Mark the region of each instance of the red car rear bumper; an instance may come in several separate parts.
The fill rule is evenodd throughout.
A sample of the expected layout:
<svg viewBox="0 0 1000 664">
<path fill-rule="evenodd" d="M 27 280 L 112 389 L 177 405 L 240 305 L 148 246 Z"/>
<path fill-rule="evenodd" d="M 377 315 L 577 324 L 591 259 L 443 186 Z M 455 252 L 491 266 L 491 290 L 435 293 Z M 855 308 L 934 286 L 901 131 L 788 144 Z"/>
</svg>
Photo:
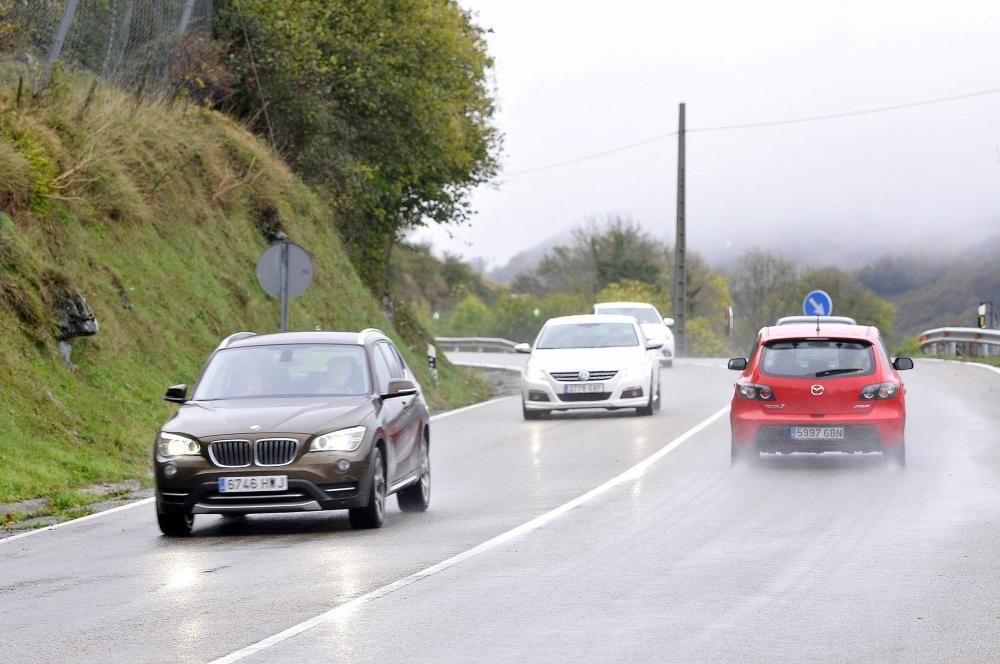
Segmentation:
<svg viewBox="0 0 1000 664">
<path fill-rule="evenodd" d="M 806 452 L 841 451 L 848 452 L 878 451 L 901 446 L 904 442 L 905 410 L 902 401 L 894 400 L 874 403 L 870 411 L 855 414 L 818 416 L 807 415 L 791 415 L 763 412 L 759 402 L 734 400 L 731 411 L 732 442 L 737 446 L 746 447 L 756 444 L 761 452 L 799 451 Z M 823 439 L 795 440 L 790 432 L 796 426 L 819 427 L 844 427 L 844 439 Z"/>
</svg>

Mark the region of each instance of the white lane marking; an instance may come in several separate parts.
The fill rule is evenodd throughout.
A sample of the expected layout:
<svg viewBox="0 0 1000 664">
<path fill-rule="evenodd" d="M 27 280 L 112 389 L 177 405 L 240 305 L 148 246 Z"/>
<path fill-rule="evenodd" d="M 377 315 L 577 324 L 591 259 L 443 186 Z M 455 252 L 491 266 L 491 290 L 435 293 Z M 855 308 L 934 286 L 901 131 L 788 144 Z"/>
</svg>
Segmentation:
<svg viewBox="0 0 1000 664">
<path fill-rule="evenodd" d="M 540 528 L 551 521 L 617 486 L 638 478 L 651 466 L 729 412 L 728 405 L 684 433 L 644 460 L 597 487 L 558 507 L 476 546 L 432 566 L 369 592 L 314 617 L 239 650 L 212 661 L 210 664 L 230 664 L 272 647 L 288 639 L 332 620 L 361 606 L 390 594 L 402 588 L 443 571 L 473 557 L 489 551 L 513 539 Z"/>
<path fill-rule="evenodd" d="M 148 504 L 154 501 L 153 496 L 106 510 L 70 520 L 54 524 L 46 527 L 28 531 L 0 539 L 0 544 L 11 542 L 29 536 L 51 531 L 65 526 L 82 522 L 99 517 L 123 511 L 142 505 Z"/>
<path fill-rule="evenodd" d="M 0 538 L 0 544 L 18 540 L 29 536 L 51 531 L 68 525 L 80 523 L 95 518 L 112 514 L 152 502 L 156 499 L 151 497 L 109 509 L 48 526 L 6 537 Z M 433 415 L 429 418 L 432 421 L 509 399 L 515 397 L 508 396 L 486 401 Z"/>
<path fill-rule="evenodd" d="M 452 410 L 436 414 L 431 416 L 430 420 L 433 421 L 447 417 L 463 413 L 489 405 L 498 403 L 507 400 L 515 398 L 515 396 L 504 396 Z"/>
</svg>

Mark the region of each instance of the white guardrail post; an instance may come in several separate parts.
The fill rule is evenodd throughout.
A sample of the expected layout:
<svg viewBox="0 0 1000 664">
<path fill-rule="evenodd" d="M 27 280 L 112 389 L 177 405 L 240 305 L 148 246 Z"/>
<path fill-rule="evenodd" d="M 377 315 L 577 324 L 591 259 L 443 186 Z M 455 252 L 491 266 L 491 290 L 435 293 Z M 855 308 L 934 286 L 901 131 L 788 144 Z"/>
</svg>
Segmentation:
<svg viewBox="0 0 1000 664">
<path fill-rule="evenodd" d="M 922 353 L 933 355 L 984 357 L 1000 355 L 1000 330 L 962 327 L 943 327 L 924 331 L 919 338 L 919 343 Z"/>
<path fill-rule="evenodd" d="M 454 351 L 489 352 L 514 352 L 515 342 L 506 339 L 498 338 L 472 337 L 436 337 L 434 342 L 445 350 Z"/>
</svg>

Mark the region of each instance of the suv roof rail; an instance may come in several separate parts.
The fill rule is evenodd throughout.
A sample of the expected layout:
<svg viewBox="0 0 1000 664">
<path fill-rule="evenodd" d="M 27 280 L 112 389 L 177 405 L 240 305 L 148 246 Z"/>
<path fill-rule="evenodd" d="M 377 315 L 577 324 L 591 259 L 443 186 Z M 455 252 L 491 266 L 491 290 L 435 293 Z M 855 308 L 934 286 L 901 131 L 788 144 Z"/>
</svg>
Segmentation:
<svg viewBox="0 0 1000 664">
<path fill-rule="evenodd" d="M 358 343 L 362 343 L 367 335 L 373 333 L 378 334 L 382 336 L 387 336 L 383 331 L 377 328 L 365 328 L 358 333 Z"/>
<path fill-rule="evenodd" d="M 242 331 L 230 335 L 221 341 L 216 350 L 222 349 L 227 347 L 232 343 L 252 336 L 256 336 L 256 333 L 247 331 Z"/>
</svg>

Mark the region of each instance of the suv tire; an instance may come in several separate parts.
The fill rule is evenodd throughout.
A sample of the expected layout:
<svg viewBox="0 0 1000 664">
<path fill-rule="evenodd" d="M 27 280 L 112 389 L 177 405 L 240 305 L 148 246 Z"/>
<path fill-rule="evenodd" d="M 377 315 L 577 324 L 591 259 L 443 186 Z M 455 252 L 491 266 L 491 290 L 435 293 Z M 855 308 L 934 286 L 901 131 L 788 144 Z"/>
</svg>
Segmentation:
<svg viewBox="0 0 1000 664">
<path fill-rule="evenodd" d="M 422 512 L 428 510 L 431 492 L 431 471 L 429 455 L 429 446 L 425 438 L 421 446 L 421 466 L 420 479 L 415 483 L 397 492 L 397 500 L 400 510 L 404 512 Z"/>
<path fill-rule="evenodd" d="M 194 515 L 190 513 L 163 513 L 157 512 L 157 519 L 159 527 L 163 535 L 170 537 L 185 537 L 190 535 L 193 529 Z"/>
<path fill-rule="evenodd" d="M 386 499 L 386 484 L 384 464 L 381 449 L 376 446 L 372 459 L 372 477 L 370 488 L 368 504 L 364 507 L 353 508 L 349 509 L 349 520 L 352 526 L 357 529 L 370 529 L 379 528 L 383 525 Z"/>
</svg>

